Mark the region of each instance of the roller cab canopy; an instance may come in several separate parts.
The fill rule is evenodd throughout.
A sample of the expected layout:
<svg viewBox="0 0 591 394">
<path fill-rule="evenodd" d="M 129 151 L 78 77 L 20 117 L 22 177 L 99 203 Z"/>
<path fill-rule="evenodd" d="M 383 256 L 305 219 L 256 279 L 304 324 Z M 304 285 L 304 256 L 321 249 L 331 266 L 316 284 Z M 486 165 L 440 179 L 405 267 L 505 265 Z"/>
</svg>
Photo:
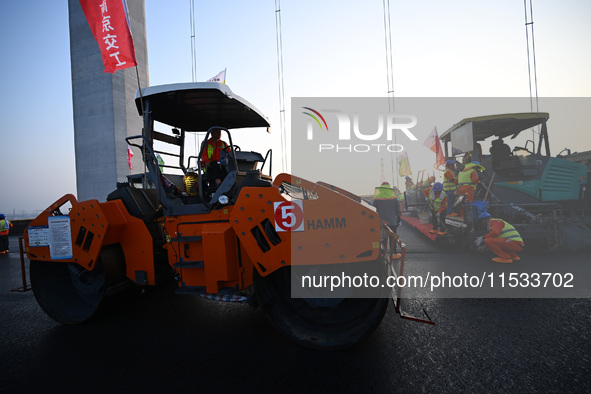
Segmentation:
<svg viewBox="0 0 591 394">
<path fill-rule="evenodd" d="M 147 87 L 137 91 L 135 100 L 139 114 L 143 116 L 143 111 L 147 110 L 151 115 L 151 119 L 186 131 L 206 131 L 213 126 L 218 126 L 230 129 L 258 127 L 270 127 L 268 119 L 255 107 L 246 100 L 232 92 L 227 85 L 214 82 L 196 82 L 194 83 L 181 83 Z"/>
<path fill-rule="evenodd" d="M 173 216 L 208 213 L 217 204 L 227 204 L 231 200 L 221 203 L 218 198 L 223 195 L 229 198 L 235 197 L 232 193 L 246 176 L 248 171 L 256 172 L 258 164 L 262 163 L 261 169 L 271 154 L 270 148 L 265 157 L 255 152 L 244 152 L 234 145 L 231 130 L 266 127 L 269 131 L 269 121 L 260 111 L 246 100 L 235 94 L 227 85 L 214 82 L 191 82 L 147 87 L 136 92 L 135 103 L 138 111 L 143 117 L 142 134 L 125 137 L 129 146 L 139 149 L 146 167 L 144 174 L 136 174 L 128 176 L 129 182 L 135 186 L 141 184 L 143 189 L 156 188 L 157 201 L 166 216 Z M 222 138 L 228 145 L 225 162 L 220 164 L 226 172 L 222 183 L 213 185 L 204 176 L 203 164 L 200 159 L 207 146 L 206 142 L 214 129 L 220 129 L 224 134 Z M 185 138 L 188 132 L 200 132 L 204 133 L 201 145 L 192 155 L 186 156 Z M 187 178 L 190 169 L 192 174 L 197 174 L 197 180 Z M 192 189 L 188 191 L 187 184 L 190 180 Z M 269 164 L 269 178 L 272 166 Z"/>
<path fill-rule="evenodd" d="M 442 141 L 449 141 L 454 131 L 463 129 L 471 123 L 472 133 L 475 141 L 482 141 L 489 137 L 494 136 L 502 138 L 509 136 L 514 138 L 522 131 L 545 123 L 549 117 L 549 113 L 530 112 L 532 113 L 524 113 L 502 114 L 468 118 L 462 120 L 443 133 L 440 137 Z"/>
</svg>

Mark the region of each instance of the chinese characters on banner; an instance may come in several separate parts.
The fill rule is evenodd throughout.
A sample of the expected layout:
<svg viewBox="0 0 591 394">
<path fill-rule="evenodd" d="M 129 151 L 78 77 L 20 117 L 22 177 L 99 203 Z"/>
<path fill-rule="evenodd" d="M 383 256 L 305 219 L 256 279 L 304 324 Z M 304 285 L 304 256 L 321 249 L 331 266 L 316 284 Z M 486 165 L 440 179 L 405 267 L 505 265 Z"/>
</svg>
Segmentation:
<svg viewBox="0 0 591 394">
<path fill-rule="evenodd" d="M 128 68 L 137 65 L 134 46 L 127 17 L 127 8 L 125 0 L 79 0 L 84 13 L 94 37 L 99 45 L 103 62 L 105 68 L 104 72 L 114 73 L 117 70 Z"/>
</svg>

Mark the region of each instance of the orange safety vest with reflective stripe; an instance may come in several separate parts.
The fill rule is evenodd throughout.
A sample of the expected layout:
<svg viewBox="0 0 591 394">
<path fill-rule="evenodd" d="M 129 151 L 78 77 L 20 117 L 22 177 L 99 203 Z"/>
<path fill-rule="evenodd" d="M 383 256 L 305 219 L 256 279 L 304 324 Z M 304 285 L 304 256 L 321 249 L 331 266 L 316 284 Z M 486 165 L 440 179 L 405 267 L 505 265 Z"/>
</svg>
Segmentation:
<svg viewBox="0 0 591 394">
<path fill-rule="evenodd" d="M 524 243 L 523 240 L 520 235 L 514 227 L 510 224 L 501 219 L 491 219 L 492 222 L 494 220 L 502 222 L 504 226 L 499 236 L 497 237 L 502 238 L 509 239 L 513 241 Z"/>
<path fill-rule="evenodd" d="M 223 140 L 218 140 L 215 146 L 210 138 L 207 143 L 207 150 L 203 152 L 202 157 L 202 162 L 208 162 L 210 161 L 219 162 L 221 157 L 221 151 L 228 146 Z"/>
</svg>

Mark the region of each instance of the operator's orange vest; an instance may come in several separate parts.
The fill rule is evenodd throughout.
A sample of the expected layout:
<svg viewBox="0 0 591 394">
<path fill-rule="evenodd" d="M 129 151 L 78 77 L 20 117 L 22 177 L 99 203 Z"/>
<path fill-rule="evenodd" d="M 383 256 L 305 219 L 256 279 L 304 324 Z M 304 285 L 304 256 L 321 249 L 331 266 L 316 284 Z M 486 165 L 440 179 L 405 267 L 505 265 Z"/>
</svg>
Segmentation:
<svg viewBox="0 0 591 394">
<path fill-rule="evenodd" d="M 219 140 L 217 145 L 215 147 L 212 143 L 211 139 L 207 141 L 207 158 L 211 161 L 218 162 L 220 159 L 220 154 L 221 150 L 227 147 L 227 145 L 224 141 L 220 140 Z M 215 150 L 218 146 L 222 146 L 219 150 Z M 202 161 L 206 158 L 202 156 Z"/>
</svg>

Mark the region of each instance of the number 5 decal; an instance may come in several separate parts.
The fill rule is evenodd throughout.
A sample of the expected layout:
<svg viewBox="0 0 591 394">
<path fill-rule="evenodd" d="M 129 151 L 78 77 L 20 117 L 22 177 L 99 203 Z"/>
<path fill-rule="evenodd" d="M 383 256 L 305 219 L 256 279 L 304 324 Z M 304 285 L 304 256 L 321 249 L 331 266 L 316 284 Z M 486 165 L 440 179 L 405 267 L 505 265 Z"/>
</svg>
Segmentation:
<svg viewBox="0 0 591 394">
<path fill-rule="evenodd" d="M 274 202 L 275 222 L 275 227 L 276 231 L 304 231 L 303 216 L 303 206 L 302 201 L 296 200 L 294 201 Z"/>
</svg>

